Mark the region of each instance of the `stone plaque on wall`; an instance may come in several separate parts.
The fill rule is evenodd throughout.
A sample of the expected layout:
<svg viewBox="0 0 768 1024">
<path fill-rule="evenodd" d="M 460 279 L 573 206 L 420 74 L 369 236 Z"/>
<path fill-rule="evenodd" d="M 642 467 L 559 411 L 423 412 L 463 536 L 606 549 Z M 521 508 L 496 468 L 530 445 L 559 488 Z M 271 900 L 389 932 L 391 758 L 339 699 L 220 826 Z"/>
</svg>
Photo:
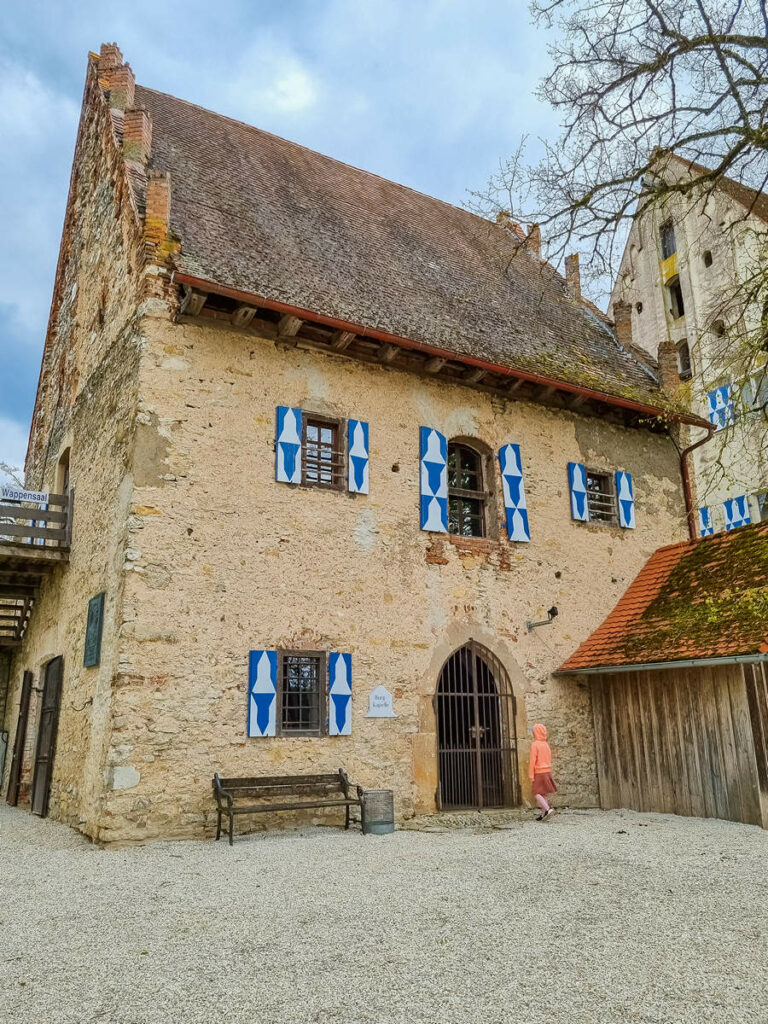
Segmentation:
<svg viewBox="0 0 768 1024">
<path fill-rule="evenodd" d="M 369 697 L 369 710 L 366 717 L 381 718 L 396 718 L 393 708 L 393 699 L 392 695 L 383 685 L 379 685 L 371 693 Z"/>
<path fill-rule="evenodd" d="M 84 653 L 84 667 L 94 667 L 100 664 L 101 645 L 103 625 L 103 614 L 105 593 L 103 592 L 91 598 L 89 602 Z"/>
</svg>

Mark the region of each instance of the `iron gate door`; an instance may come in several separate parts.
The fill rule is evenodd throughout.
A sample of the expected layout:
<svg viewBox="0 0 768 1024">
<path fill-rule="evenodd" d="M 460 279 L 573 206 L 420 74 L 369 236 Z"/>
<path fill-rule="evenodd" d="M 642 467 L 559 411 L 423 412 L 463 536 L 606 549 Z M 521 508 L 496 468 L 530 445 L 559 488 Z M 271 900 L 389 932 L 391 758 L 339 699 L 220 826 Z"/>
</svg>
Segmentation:
<svg viewBox="0 0 768 1024">
<path fill-rule="evenodd" d="M 31 671 L 25 671 L 23 677 L 18 718 L 11 763 L 9 774 L 9 780 L 6 800 L 9 805 L 16 806 L 18 799 L 24 750 L 27 732 L 28 717 L 33 677 Z"/>
<path fill-rule="evenodd" d="M 470 641 L 447 660 L 441 672 L 435 698 L 438 739 L 438 768 L 439 772 L 438 803 L 440 809 L 462 809 L 515 806 L 519 802 L 515 718 L 515 700 L 507 674 L 498 659 L 480 644 Z"/>
<path fill-rule="evenodd" d="M 63 658 L 57 657 L 47 664 L 39 725 L 32 791 L 31 812 L 43 817 L 47 816 L 51 780 L 55 753 L 63 670 Z"/>
</svg>

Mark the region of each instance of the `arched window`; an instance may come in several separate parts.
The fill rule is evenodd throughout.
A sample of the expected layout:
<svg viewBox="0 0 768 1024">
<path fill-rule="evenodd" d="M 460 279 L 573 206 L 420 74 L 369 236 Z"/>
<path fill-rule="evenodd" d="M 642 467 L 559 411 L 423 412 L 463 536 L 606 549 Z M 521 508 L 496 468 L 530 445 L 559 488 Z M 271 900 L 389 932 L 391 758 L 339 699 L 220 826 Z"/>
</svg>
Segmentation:
<svg viewBox="0 0 768 1024">
<path fill-rule="evenodd" d="M 457 442 L 449 442 L 447 447 L 448 489 L 448 533 L 465 537 L 485 537 L 487 532 L 487 516 L 486 512 L 487 494 L 484 486 L 483 457 L 479 452 L 465 443 Z"/>
<path fill-rule="evenodd" d="M 62 453 L 59 459 L 57 466 L 55 485 L 56 493 L 65 494 L 69 493 L 70 483 L 70 448 L 66 448 Z"/>
<path fill-rule="evenodd" d="M 689 347 L 687 340 L 683 338 L 677 345 L 678 368 L 679 376 L 683 379 L 689 379 L 692 375 L 692 366 Z"/>
</svg>

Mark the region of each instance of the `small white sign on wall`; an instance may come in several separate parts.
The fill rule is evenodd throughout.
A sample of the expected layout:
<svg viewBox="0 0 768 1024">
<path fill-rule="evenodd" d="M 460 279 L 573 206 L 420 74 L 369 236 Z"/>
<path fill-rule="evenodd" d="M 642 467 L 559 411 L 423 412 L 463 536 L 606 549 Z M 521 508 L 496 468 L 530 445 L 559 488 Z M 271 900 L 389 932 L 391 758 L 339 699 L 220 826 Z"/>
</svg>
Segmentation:
<svg viewBox="0 0 768 1024">
<path fill-rule="evenodd" d="M 393 708 L 393 696 L 383 685 L 379 685 L 371 693 L 369 697 L 369 710 L 366 717 L 379 718 L 396 718 Z"/>
</svg>

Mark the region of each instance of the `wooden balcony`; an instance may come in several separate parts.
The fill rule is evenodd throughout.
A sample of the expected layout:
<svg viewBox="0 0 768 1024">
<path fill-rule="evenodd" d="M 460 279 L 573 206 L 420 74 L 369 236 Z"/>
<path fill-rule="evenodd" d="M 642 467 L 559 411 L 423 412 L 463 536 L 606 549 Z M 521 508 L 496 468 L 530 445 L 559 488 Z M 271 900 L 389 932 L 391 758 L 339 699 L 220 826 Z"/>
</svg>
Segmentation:
<svg viewBox="0 0 768 1024">
<path fill-rule="evenodd" d="M 15 488 L 3 487 L 0 499 L 0 648 L 20 646 L 28 624 L 33 605 L 45 576 L 68 560 L 70 543 L 74 493 L 60 494 L 23 491 Z"/>
</svg>

